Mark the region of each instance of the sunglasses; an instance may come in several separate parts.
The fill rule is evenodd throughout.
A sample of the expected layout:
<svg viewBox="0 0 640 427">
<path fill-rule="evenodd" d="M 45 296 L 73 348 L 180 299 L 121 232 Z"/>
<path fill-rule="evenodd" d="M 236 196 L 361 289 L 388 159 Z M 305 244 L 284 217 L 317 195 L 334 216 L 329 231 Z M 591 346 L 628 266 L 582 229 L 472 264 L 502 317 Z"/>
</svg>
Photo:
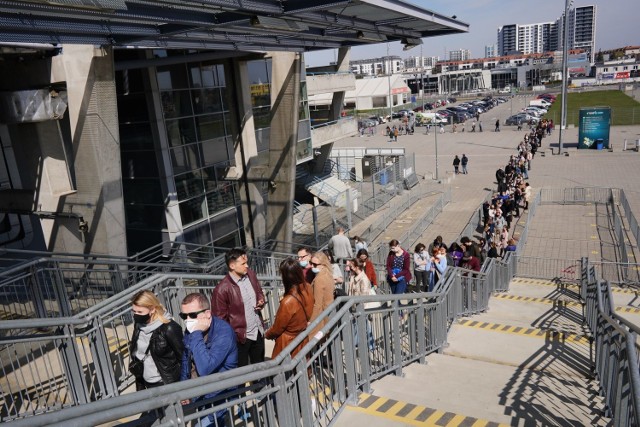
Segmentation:
<svg viewBox="0 0 640 427">
<path fill-rule="evenodd" d="M 309 264 L 314 267 L 316 267 L 322 264 L 318 263 L 310 262 Z"/>
<path fill-rule="evenodd" d="M 192 319 L 196 319 L 198 315 L 208 310 L 206 309 L 204 309 L 199 311 L 190 313 L 179 313 L 179 315 L 182 320 L 186 320 L 188 318 Z"/>
</svg>

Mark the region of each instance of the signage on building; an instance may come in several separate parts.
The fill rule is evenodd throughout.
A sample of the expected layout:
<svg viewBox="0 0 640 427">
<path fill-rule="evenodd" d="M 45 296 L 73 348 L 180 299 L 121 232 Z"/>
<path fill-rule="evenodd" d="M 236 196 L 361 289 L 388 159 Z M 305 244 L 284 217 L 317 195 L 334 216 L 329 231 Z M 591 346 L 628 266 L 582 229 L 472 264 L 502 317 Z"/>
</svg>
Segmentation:
<svg viewBox="0 0 640 427">
<path fill-rule="evenodd" d="M 602 73 L 601 75 L 601 79 L 613 79 L 614 77 L 614 73 Z"/>
<path fill-rule="evenodd" d="M 410 89 L 409 88 L 405 86 L 406 87 L 396 88 L 392 88 L 391 93 L 392 94 L 410 93 Z"/>
<path fill-rule="evenodd" d="M 600 149 L 609 147 L 609 142 L 611 111 L 610 107 L 593 107 L 589 108 L 581 108 L 579 114 L 579 139 L 578 148 L 582 149 L 587 148 Z"/>
<path fill-rule="evenodd" d="M 630 72 L 626 71 L 624 72 L 619 72 L 615 73 L 615 78 L 618 79 L 622 79 L 629 78 L 630 76 Z"/>
<path fill-rule="evenodd" d="M 270 85 L 268 84 L 252 84 L 250 87 L 252 97 L 253 96 L 261 96 L 268 95 L 270 92 Z"/>
</svg>

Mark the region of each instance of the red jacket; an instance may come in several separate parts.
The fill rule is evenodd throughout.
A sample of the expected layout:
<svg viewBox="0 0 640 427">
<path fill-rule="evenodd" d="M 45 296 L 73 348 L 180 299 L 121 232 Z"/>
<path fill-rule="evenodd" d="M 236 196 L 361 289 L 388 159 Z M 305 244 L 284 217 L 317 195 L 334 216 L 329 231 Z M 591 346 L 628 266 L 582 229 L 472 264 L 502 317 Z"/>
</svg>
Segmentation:
<svg viewBox="0 0 640 427">
<path fill-rule="evenodd" d="M 229 323 L 235 331 L 238 343 L 243 344 L 246 340 L 246 330 L 247 328 L 245 315 L 244 304 L 239 286 L 228 273 L 215 287 L 211 299 L 211 309 L 213 315 L 222 319 Z M 256 301 L 266 301 L 255 271 L 249 269 L 247 275 L 252 286 L 256 294 Z"/>
</svg>

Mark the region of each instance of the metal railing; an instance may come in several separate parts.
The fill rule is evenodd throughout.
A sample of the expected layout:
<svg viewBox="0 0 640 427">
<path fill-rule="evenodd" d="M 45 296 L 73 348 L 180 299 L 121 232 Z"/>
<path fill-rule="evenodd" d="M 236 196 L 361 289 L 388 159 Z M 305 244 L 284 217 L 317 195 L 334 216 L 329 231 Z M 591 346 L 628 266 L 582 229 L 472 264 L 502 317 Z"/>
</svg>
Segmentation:
<svg viewBox="0 0 640 427">
<path fill-rule="evenodd" d="M 609 283 L 599 279 L 595 270 L 584 257 L 581 261 L 581 291 L 585 304 L 585 322 L 591 331 L 595 349 L 594 367 L 597 378 L 600 382 L 600 391 L 604 399 L 606 407 L 606 415 L 612 418 L 614 426 L 636 426 L 640 424 L 640 366 L 639 362 L 640 346 L 637 341 L 637 337 L 640 332 L 640 328 L 617 315 L 614 310 L 613 299 Z"/>
<path fill-rule="evenodd" d="M 354 403 L 360 390 L 368 391 L 372 381 L 390 373 L 400 374 L 406 364 L 424 360 L 426 355 L 445 346 L 448 327 L 455 318 L 487 310 L 490 293 L 497 289 L 507 289 L 515 258 L 504 262 L 491 259 L 480 274 L 452 267 L 441 280 L 440 292 L 339 298 L 290 345 L 289 351 L 307 338 L 311 340 L 293 360 L 286 350 L 273 360 L 223 373 L 132 394 L 124 394 L 134 381 L 128 371 L 128 346 L 132 331 L 130 300 L 132 294 L 142 289 L 153 290 L 172 314 L 179 312 L 179 303 L 187 292 L 200 291 L 209 294 L 220 276 L 175 274 L 158 274 L 76 316 L 53 319 L 40 319 L 0 322 L 0 329 L 26 328 L 32 333 L 2 338 L 2 420 L 15 420 L 17 425 L 93 425 L 156 410 L 160 413 L 160 425 L 181 425 L 219 410 L 231 411 L 238 406 L 246 408 L 266 426 L 297 426 L 300 419 L 314 425 L 328 425 L 349 401 Z M 267 323 L 275 316 L 281 293 L 278 278 L 262 277 L 267 302 L 265 316 Z M 184 400 L 231 388 L 238 389 L 204 408 L 194 404 L 182 406 Z M 40 377 L 24 375 L 39 364 L 47 374 Z M 311 330 L 325 320 L 329 321 L 319 335 L 309 336 Z M 365 309 L 372 302 L 378 302 L 380 307 Z M 13 354 L 21 357 L 7 358 Z"/>
<path fill-rule="evenodd" d="M 397 219 L 398 213 L 407 209 L 416 202 L 422 199 L 429 187 L 425 187 L 422 191 L 412 193 L 406 198 L 390 209 L 375 223 L 371 225 L 361 233 L 364 239 L 370 242 L 376 239 L 391 223 Z M 404 242 L 412 241 L 415 243 L 416 238 L 411 239 L 412 236 L 421 236 L 423 232 L 435 219 L 442 212 L 444 208 L 451 200 L 451 189 L 447 188 L 427 211 L 417 221 L 413 223 L 412 227 L 400 236 L 394 237 L 398 240 L 406 247 L 412 247 Z M 381 265 L 386 265 L 386 260 L 389 250 L 387 241 L 379 244 L 376 248 L 370 247 L 369 254 L 374 263 Z"/>
</svg>

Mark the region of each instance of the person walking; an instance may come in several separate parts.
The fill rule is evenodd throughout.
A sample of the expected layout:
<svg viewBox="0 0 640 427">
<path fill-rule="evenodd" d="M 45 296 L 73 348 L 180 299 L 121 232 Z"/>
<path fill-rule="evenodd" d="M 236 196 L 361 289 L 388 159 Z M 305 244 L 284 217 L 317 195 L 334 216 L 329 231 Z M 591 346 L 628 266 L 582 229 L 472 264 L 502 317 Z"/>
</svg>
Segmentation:
<svg viewBox="0 0 640 427">
<path fill-rule="evenodd" d="M 467 169 L 468 159 L 466 156 L 466 154 L 463 154 L 461 160 L 462 172 L 463 174 L 467 174 L 468 173 Z"/>
<path fill-rule="evenodd" d="M 131 300 L 133 317 L 135 324 L 130 346 L 131 363 L 128 368 L 134 376 L 136 387 L 138 391 L 176 382 L 180 379 L 182 356 L 184 350 L 182 329 L 165 309 L 159 300 L 152 292 L 147 290 L 136 293 Z"/>
<path fill-rule="evenodd" d="M 342 264 L 344 260 L 352 259 L 354 255 L 350 240 L 345 234 L 345 231 L 344 227 L 338 227 L 336 235 L 332 236 L 328 244 L 328 249 L 331 250 L 335 258 L 338 263 Z"/>
<path fill-rule="evenodd" d="M 480 120 L 478 120 L 478 124 L 479 132 L 483 132 L 482 123 L 482 121 Z"/>
<path fill-rule="evenodd" d="M 455 155 L 455 157 L 453 161 L 454 171 L 456 175 L 459 174 L 459 166 L 461 162 L 459 157 L 457 156 L 459 155 Z"/>
<path fill-rule="evenodd" d="M 281 301 L 272 326 L 265 333 L 265 338 L 276 341 L 272 352 L 271 359 L 275 359 L 295 338 L 307 328 L 313 311 L 314 300 L 311 285 L 305 282 L 303 270 L 293 257 L 283 260 L 279 268 L 285 292 Z M 308 337 L 302 341 L 290 352 L 292 358 L 310 341 Z"/>
<path fill-rule="evenodd" d="M 393 294 L 401 294 L 406 293 L 407 285 L 412 278 L 410 270 L 410 254 L 402 248 L 397 240 L 394 239 L 389 242 L 390 251 L 388 255 L 386 264 L 387 274 L 387 279 L 390 287 Z"/>
<path fill-rule="evenodd" d="M 416 288 L 418 292 L 426 291 L 428 287 L 428 273 L 426 267 L 428 261 L 430 257 L 425 245 L 421 243 L 418 243 L 415 248 L 413 257 L 414 261 L 414 273 L 416 281 Z"/>
<path fill-rule="evenodd" d="M 495 123 L 495 132 L 500 132 L 500 122 L 498 118 Z"/>
<path fill-rule="evenodd" d="M 248 267 L 248 259 L 245 249 L 235 248 L 228 251 L 225 258 L 228 269 L 228 273 L 214 288 L 211 299 L 211 309 L 212 315 L 221 319 L 230 324 L 235 331 L 237 342 L 237 363 L 239 367 L 263 362 L 265 350 L 264 339 L 264 327 L 261 312 L 266 300 L 260 283 L 255 272 Z"/>
</svg>

